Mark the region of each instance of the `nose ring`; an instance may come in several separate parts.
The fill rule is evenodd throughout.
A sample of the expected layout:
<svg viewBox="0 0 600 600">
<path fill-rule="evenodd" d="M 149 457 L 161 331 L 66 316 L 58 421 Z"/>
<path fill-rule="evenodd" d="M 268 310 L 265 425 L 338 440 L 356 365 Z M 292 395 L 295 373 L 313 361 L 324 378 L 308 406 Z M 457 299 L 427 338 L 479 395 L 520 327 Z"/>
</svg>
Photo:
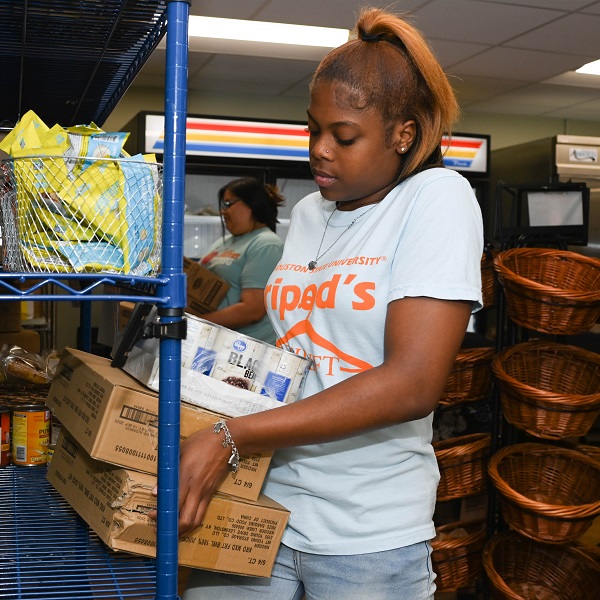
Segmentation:
<svg viewBox="0 0 600 600">
<path fill-rule="evenodd" d="M 328 154 L 329 152 L 329 150 L 324 151 Z"/>
</svg>

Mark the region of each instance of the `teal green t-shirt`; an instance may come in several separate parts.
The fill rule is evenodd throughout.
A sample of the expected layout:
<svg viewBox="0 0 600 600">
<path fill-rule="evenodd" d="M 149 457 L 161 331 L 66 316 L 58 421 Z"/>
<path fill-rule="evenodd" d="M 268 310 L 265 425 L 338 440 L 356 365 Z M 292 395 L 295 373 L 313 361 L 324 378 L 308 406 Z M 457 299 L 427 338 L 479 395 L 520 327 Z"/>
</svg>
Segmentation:
<svg viewBox="0 0 600 600">
<path fill-rule="evenodd" d="M 201 259 L 200 264 L 225 280 L 230 286 L 227 295 L 219 306 L 219 310 L 239 302 L 242 289 L 253 288 L 264 289 L 268 279 L 281 257 L 283 249 L 283 242 L 277 234 L 266 227 L 238 236 L 228 235 L 217 240 L 209 249 L 206 255 Z M 275 344 L 276 336 L 268 316 L 265 315 L 261 321 L 245 327 L 239 328 L 239 332 L 252 337 L 271 344 Z"/>
</svg>

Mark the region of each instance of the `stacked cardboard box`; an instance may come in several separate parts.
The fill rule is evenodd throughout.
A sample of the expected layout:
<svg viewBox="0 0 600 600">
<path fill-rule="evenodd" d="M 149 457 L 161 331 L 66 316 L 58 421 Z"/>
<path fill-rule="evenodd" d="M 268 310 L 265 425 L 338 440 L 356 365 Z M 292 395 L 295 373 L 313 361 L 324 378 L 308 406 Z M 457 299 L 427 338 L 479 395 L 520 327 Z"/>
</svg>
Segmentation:
<svg viewBox="0 0 600 600">
<path fill-rule="evenodd" d="M 184 257 L 183 262 L 183 269 L 186 274 L 187 286 L 187 311 L 198 316 L 215 310 L 225 297 L 230 286 L 222 279 L 190 258 Z"/>
<path fill-rule="evenodd" d="M 156 506 L 156 498 L 150 493 L 156 484 L 158 429 L 158 395 L 120 369 L 113 368 L 107 359 L 69 348 L 64 351 L 46 403 L 63 425 L 48 471 L 48 479 L 107 545 L 114 549 L 155 557 L 155 524 L 148 519 L 147 512 Z M 201 527 L 179 541 L 179 560 L 182 565 L 247 575 L 268 577 L 289 515 L 289 511 L 259 493 L 270 461 L 270 455 L 255 454 L 243 457 L 237 474 L 226 478 L 213 498 Z M 185 438 L 193 432 L 213 425 L 222 415 L 181 402 L 181 439 Z"/>
<path fill-rule="evenodd" d="M 187 312 L 194 315 L 198 316 L 215 311 L 226 295 L 230 287 L 227 282 L 192 259 L 183 257 L 183 269 L 186 276 L 186 294 Z M 135 306 L 133 302 L 123 301 L 119 303 L 116 330 L 120 332 L 127 324 Z"/>
</svg>

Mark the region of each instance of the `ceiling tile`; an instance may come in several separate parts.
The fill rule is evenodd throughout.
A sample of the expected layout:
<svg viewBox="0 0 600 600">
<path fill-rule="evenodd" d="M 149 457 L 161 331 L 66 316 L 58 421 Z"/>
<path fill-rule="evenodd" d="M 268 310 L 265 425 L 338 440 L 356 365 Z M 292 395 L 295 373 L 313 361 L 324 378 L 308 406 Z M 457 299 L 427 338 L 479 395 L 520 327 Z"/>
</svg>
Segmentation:
<svg viewBox="0 0 600 600">
<path fill-rule="evenodd" d="M 579 67 L 586 61 L 585 57 L 571 55 L 501 47 L 496 47 L 490 50 L 455 65 L 449 70 L 453 73 L 460 75 L 488 76 L 492 75 L 497 78 L 515 79 L 525 81 L 537 81 L 551 77 Z"/>
<path fill-rule="evenodd" d="M 507 93 L 513 90 L 521 88 L 525 85 L 522 81 L 496 79 L 481 77 L 470 77 L 466 79 L 451 76 L 449 79 L 458 97 L 459 103 L 462 107 L 470 105 L 476 102 L 491 98 L 498 95 Z"/>
<path fill-rule="evenodd" d="M 600 1 L 586 0 L 386 0 L 366 3 L 359 0 L 192 0 L 190 13 L 228 18 L 242 18 L 350 28 L 354 26 L 356 14 L 365 3 L 411 13 L 410 19 L 426 36 L 456 91 L 461 107 L 471 113 L 526 114 L 600 121 L 600 109 L 594 97 L 600 88 L 600 77 L 576 75 L 573 71 L 586 62 L 600 57 Z M 211 48 L 189 54 L 190 91 L 223 98 L 223 103 L 234 102 L 239 95 L 261 96 L 256 108 L 273 105 L 273 110 L 288 103 L 301 106 L 308 102 L 308 83 L 319 60 L 285 60 L 280 57 L 251 58 L 247 51 L 228 55 L 218 53 Z M 164 87 L 164 52 L 157 49 L 135 79 L 133 86 Z"/>
<path fill-rule="evenodd" d="M 518 106 L 530 106 L 539 108 L 541 112 L 552 109 L 575 105 L 594 100 L 600 97 L 600 92 L 596 90 L 591 90 L 584 88 L 575 89 L 562 86 L 554 86 L 550 90 L 547 84 L 532 84 L 506 94 L 497 95 L 495 99 L 499 102 L 508 102 Z"/>
<path fill-rule="evenodd" d="M 203 81 L 210 82 L 213 90 L 215 81 L 233 82 L 241 93 L 262 88 L 264 94 L 277 94 L 310 76 L 316 67 L 317 63 L 302 61 L 290 61 L 273 58 L 264 58 L 223 55 L 216 55 L 199 70 L 193 74 L 193 80 L 194 89 L 202 89 Z"/>
<path fill-rule="evenodd" d="M 600 14 L 600 2 L 597 2 L 593 4 L 589 6 L 588 6 L 581 10 L 582 13 L 596 14 Z"/>
<path fill-rule="evenodd" d="M 502 0 L 502 3 L 524 6 L 545 8 L 550 9 L 554 9 L 566 11 L 578 10 L 588 4 L 590 0 Z M 495 3 L 499 0 L 480 0 L 483 2 L 488 2 Z"/>
<path fill-rule="evenodd" d="M 314 25 L 324 27 L 340 27 L 348 29 L 353 29 L 361 8 L 366 5 L 381 8 L 391 7 L 403 12 L 411 11 L 427 3 L 427 0 L 404 0 L 400 3 L 396 3 L 396 7 L 387 0 L 372 1 L 366 2 L 358 0 L 305 0 L 294 2 L 282 2 L 278 0 L 270 0 L 255 18 L 262 21 L 273 21 L 277 23 L 299 23 L 303 25 Z"/>
<path fill-rule="evenodd" d="M 598 116 L 600 113 L 600 99 L 594 101 L 583 103 L 574 107 L 560 109 L 546 113 L 545 116 L 554 118 L 577 119 L 581 120 L 598 121 Z"/>
<path fill-rule="evenodd" d="M 593 89 L 600 88 L 600 76 L 576 73 L 575 71 L 570 71 L 542 81 L 543 83 L 578 87 L 594 88 Z"/>
<path fill-rule="evenodd" d="M 569 54 L 587 55 L 591 59 L 600 58 L 600 16 L 573 14 L 561 18 L 554 22 L 522 35 L 513 37 L 511 41 L 506 44 L 512 47 L 525 48 L 531 48 Z"/>
<path fill-rule="evenodd" d="M 498 44 L 508 39 L 551 21 L 561 14 L 555 11 L 538 8 L 520 7 L 503 3 L 484 2 L 472 0 L 434 0 L 414 12 L 415 23 L 428 38 L 462 40 L 460 41 L 490 44 Z"/>
<path fill-rule="evenodd" d="M 469 43 L 457 41 L 437 40 L 428 40 L 433 51 L 444 69 L 456 63 L 476 55 L 488 49 L 488 45 Z"/>
<path fill-rule="evenodd" d="M 222 18 L 249 19 L 253 18 L 256 13 L 264 2 L 264 0 L 191 0 L 190 15 L 217 17 Z"/>
</svg>

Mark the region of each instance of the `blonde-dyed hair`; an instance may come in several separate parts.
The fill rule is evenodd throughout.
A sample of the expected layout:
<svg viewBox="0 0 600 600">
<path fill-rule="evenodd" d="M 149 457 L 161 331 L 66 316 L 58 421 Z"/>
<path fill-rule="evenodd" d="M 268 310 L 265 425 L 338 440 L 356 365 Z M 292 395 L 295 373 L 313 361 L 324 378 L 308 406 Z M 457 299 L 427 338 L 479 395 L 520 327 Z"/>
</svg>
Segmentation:
<svg viewBox="0 0 600 600">
<path fill-rule="evenodd" d="M 386 129 L 386 143 L 390 144 L 392 131 L 397 122 L 416 121 L 416 137 L 402 164 L 399 181 L 417 172 L 433 166 L 442 166 L 441 142 L 443 134 L 449 135 L 459 115 L 458 104 L 453 90 L 438 61 L 421 33 L 398 15 L 376 8 L 362 8 L 354 30 L 356 37 L 330 52 L 319 65 L 310 84 L 311 93 L 320 82 L 340 83 L 336 101 L 341 105 L 345 103 L 356 109 L 372 109 L 379 112 Z"/>
</svg>

